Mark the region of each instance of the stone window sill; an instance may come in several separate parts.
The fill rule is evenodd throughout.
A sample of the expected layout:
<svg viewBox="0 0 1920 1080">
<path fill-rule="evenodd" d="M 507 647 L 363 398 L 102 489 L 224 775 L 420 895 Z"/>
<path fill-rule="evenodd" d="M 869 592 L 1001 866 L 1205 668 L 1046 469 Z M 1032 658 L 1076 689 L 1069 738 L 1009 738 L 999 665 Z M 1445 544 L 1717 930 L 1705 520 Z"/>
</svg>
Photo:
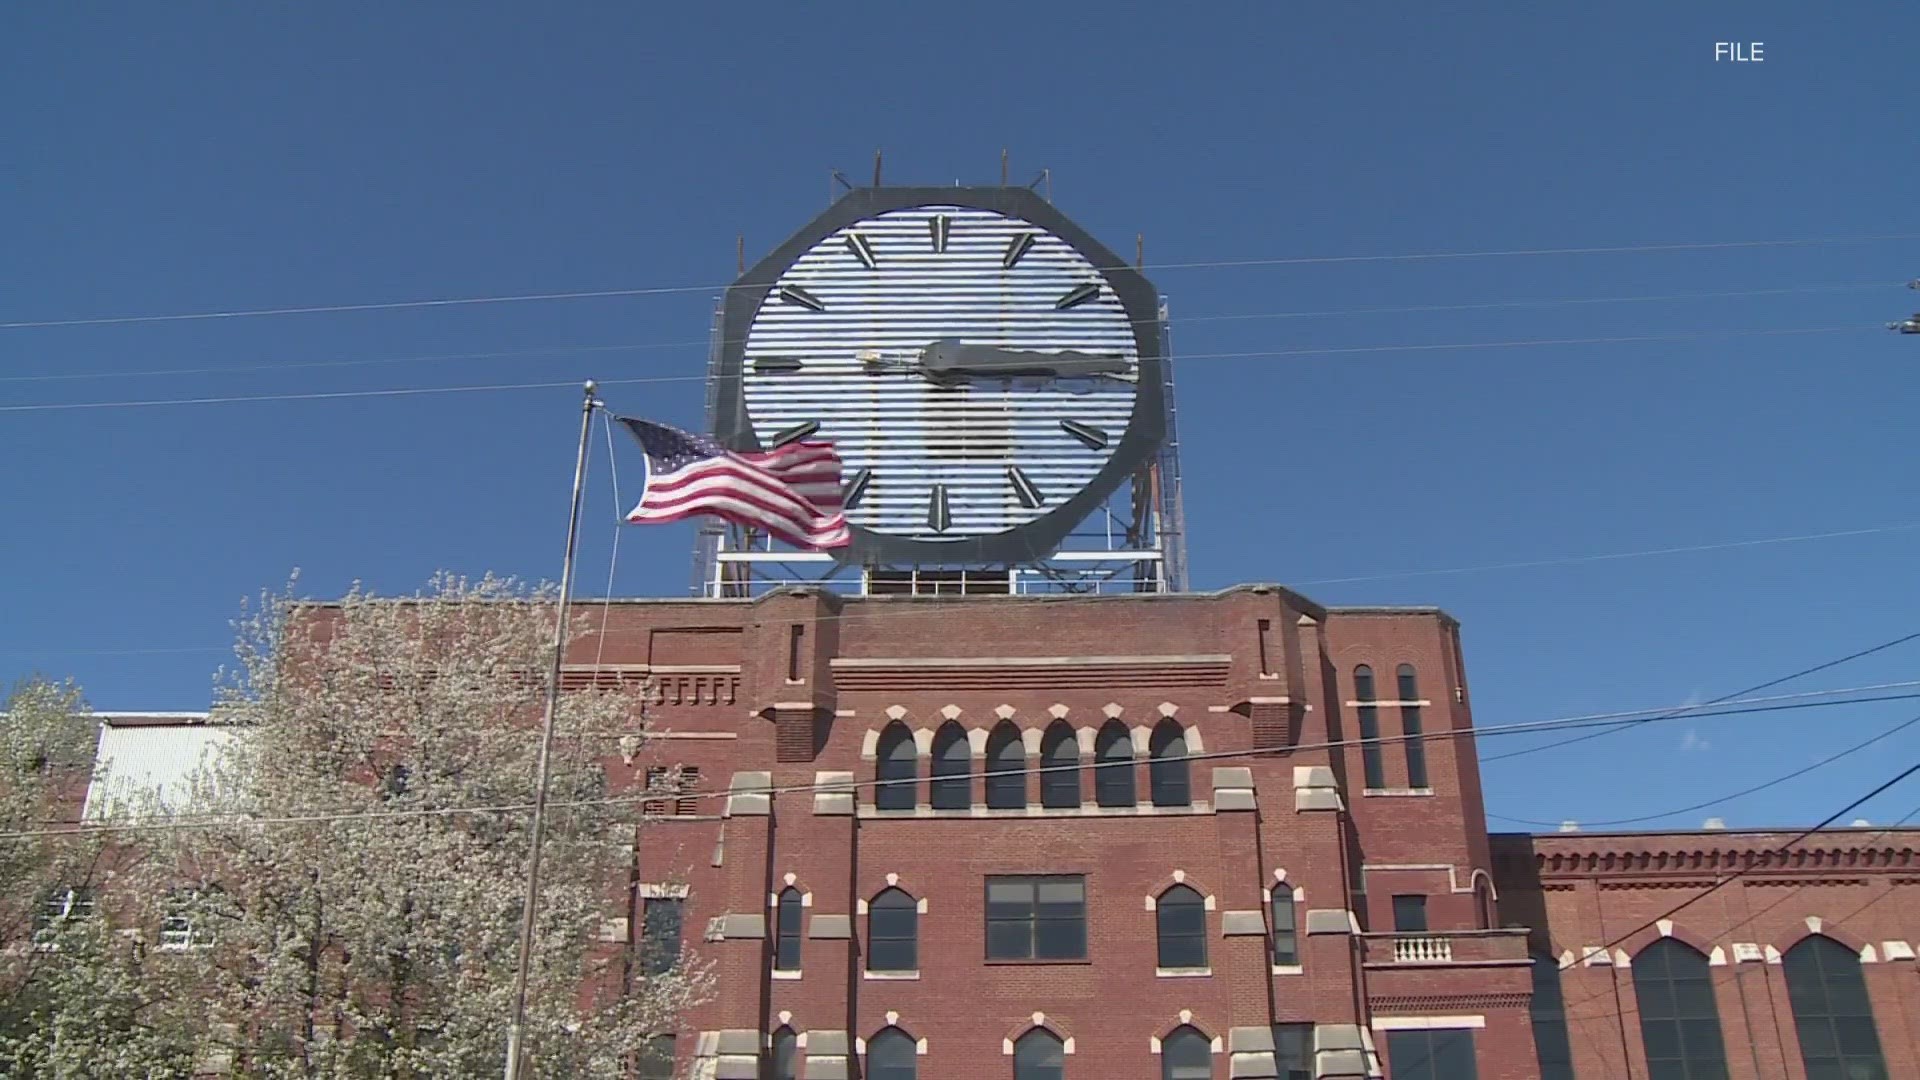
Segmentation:
<svg viewBox="0 0 1920 1080">
<path fill-rule="evenodd" d="M 917 981 L 920 977 L 920 971 L 869 971 L 863 972 L 863 979 L 870 981 Z"/>
<path fill-rule="evenodd" d="M 1156 968 L 1156 977 L 1163 978 L 1187 978 L 1210 977 L 1212 972 L 1210 967 L 1193 968 L 1183 967 L 1181 968 Z"/>
<path fill-rule="evenodd" d="M 1429 797 L 1435 794 L 1434 789 L 1427 787 L 1419 788 L 1369 788 L 1363 789 L 1363 796 L 1370 797 Z"/>
<path fill-rule="evenodd" d="M 797 970 L 790 971 L 776 970 L 772 971 L 771 976 L 774 980 L 791 981 L 799 981 L 802 977 L 802 972 Z"/>
<path fill-rule="evenodd" d="M 1304 966 L 1297 964 L 1288 965 L 1272 965 L 1270 970 L 1274 976 L 1291 976 L 1304 974 Z"/>
</svg>

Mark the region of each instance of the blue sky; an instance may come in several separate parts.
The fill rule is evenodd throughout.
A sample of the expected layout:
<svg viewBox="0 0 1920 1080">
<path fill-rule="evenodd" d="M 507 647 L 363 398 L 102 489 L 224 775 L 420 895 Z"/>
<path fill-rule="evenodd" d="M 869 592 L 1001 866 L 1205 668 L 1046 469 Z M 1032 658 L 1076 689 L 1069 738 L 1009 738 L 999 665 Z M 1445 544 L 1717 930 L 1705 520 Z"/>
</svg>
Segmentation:
<svg viewBox="0 0 1920 1080">
<path fill-rule="evenodd" d="M 1462 620 L 1480 725 L 1709 699 L 1919 629 L 1920 480 L 1911 432 L 1920 404 L 1920 342 L 1880 328 L 1920 304 L 1900 283 L 1920 275 L 1911 4 L 1623 4 L 1574 15 L 1556 5 L 1489 5 L 1460 16 L 1409 3 L 1367 15 L 1328 5 L 967 5 L 727 5 L 9 5 L 0 16 L 1 323 L 726 283 L 739 233 L 754 258 L 824 206 L 831 167 L 862 177 L 880 148 L 894 182 L 994 182 L 1004 146 L 1019 180 L 1051 168 L 1056 204 L 1120 251 L 1144 232 L 1149 264 L 1811 238 L 1908 238 L 1622 254 L 1320 263 L 1152 272 L 1172 306 L 1176 355 L 1714 333 L 1653 341 L 1334 353 L 1190 362 L 1177 368 L 1195 587 L 1282 580 L 1326 603 L 1440 604 Z M 556 575 L 579 395 L 573 389 L 149 407 L 9 410 L 16 406 L 618 378 L 672 380 L 608 387 L 617 409 L 697 425 L 712 292 L 648 296 L 220 319 L 0 329 L 0 565 L 7 566 L 0 674 L 73 674 L 102 709 L 203 707 L 240 601 L 301 568 L 304 592 L 413 589 L 436 569 Z M 1920 712 L 1915 701 L 1661 724 L 1487 767 L 1489 810 L 1513 819 L 1593 821 L 1655 813 L 1765 781 Z M 1810 775 L 1669 825 L 1812 823 L 1915 758 L 1920 726 Z M 690 526 L 627 531 L 613 584 L 619 594 L 682 594 L 688 585 Z M 603 452 L 592 480 L 581 557 L 584 592 L 603 590 L 615 511 Z M 1780 692 L 1920 678 L 1919 642 L 1780 687 Z M 1863 535 L 1594 562 L 1381 576 L 1846 530 Z M 1910 783 L 1858 812 L 1888 822 L 1920 804 Z M 1715 40 L 1764 41 L 1761 64 L 1714 62 Z M 1483 754 L 1531 744 L 1489 738 Z"/>
</svg>

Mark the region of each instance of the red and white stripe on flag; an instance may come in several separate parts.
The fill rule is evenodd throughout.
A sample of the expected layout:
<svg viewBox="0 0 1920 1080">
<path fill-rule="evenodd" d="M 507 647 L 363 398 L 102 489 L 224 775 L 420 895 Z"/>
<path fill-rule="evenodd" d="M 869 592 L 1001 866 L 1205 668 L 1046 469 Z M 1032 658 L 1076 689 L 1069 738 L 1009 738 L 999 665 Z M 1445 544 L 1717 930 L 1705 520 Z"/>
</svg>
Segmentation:
<svg viewBox="0 0 1920 1080">
<path fill-rule="evenodd" d="M 643 497 L 626 518 L 631 523 L 664 523 L 699 515 L 713 515 L 743 526 L 759 529 L 795 546 L 815 550 L 842 547 L 850 543 L 841 490 L 841 461 L 831 442 L 799 441 L 762 453 L 735 453 L 699 437 L 649 424 L 655 430 L 642 433 L 639 422 L 627 420 L 648 450 L 649 474 Z M 681 436 L 669 447 L 655 441 L 663 437 Z"/>
</svg>

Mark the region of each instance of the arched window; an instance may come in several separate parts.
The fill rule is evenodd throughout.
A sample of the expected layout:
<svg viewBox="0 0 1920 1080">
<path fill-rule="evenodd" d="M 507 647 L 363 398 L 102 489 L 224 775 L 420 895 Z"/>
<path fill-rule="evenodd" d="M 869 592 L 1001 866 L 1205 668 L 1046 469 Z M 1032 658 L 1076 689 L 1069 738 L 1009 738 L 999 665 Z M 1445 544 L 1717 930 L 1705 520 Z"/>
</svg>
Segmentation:
<svg viewBox="0 0 1920 1080">
<path fill-rule="evenodd" d="M 1161 807 L 1181 807 L 1192 805 L 1189 777 L 1189 763 L 1186 757 L 1185 733 L 1179 724 L 1171 720 L 1165 720 L 1156 727 L 1150 739 L 1150 792 L 1153 805 Z"/>
<path fill-rule="evenodd" d="M 966 733 L 958 723 L 950 721 L 941 727 L 935 735 L 929 785 L 931 806 L 936 809 L 965 809 L 971 806 L 970 749 Z"/>
<path fill-rule="evenodd" d="M 1373 674 L 1370 667 L 1363 665 L 1356 667 L 1353 677 L 1358 716 L 1359 735 L 1362 740 L 1362 755 L 1365 788 L 1376 790 L 1385 788 L 1386 784 L 1381 750 L 1377 708 Z"/>
<path fill-rule="evenodd" d="M 1419 789 L 1428 787 L 1429 783 L 1422 734 L 1421 706 L 1414 703 L 1420 700 L 1415 671 L 1411 665 L 1400 664 L 1397 671 L 1397 677 L 1409 787 Z"/>
<path fill-rule="evenodd" d="M 771 1049 L 772 1080 L 796 1080 L 798 1073 L 798 1052 L 797 1035 L 791 1027 L 783 1026 L 773 1033 Z"/>
<path fill-rule="evenodd" d="M 803 899 L 801 892 L 796 888 L 790 886 L 779 894 L 776 916 L 776 933 L 774 970 L 784 972 L 796 972 L 800 970 Z"/>
<path fill-rule="evenodd" d="M 912 810 L 916 803 L 917 753 L 913 736 L 905 724 L 895 721 L 883 730 L 877 744 L 875 807 L 884 810 Z"/>
<path fill-rule="evenodd" d="M 1270 907 L 1272 946 L 1272 964 L 1276 966 L 1291 966 L 1300 964 L 1297 941 L 1297 925 L 1293 890 L 1284 882 L 1277 882 L 1272 891 Z"/>
<path fill-rule="evenodd" d="M 1479 929 L 1488 930 L 1496 928 L 1498 918 L 1497 903 L 1490 883 L 1485 877 L 1476 877 L 1474 893 Z"/>
<path fill-rule="evenodd" d="M 1156 920 L 1158 943 L 1158 967 L 1165 969 L 1201 969 L 1207 967 L 1207 930 L 1204 900 L 1198 892 L 1185 885 L 1175 885 L 1159 896 L 1156 905 Z"/>
<path fill-rule="evenodd" d="M 1532 980 L 1533 992 L 1530 1009 L 1532 1026 L 1541 1080 L 1574 1080 L 1569 1033 L 1566 1016 L 1559 961 L 1550 955 L 1535 955 L 1532 960 Z"/>
<path fill-rule="evenodd" d="M 1025 748 L 1019 730 L 1010 722 L 1004 721 L 994 728 L 989 738 L 987 752 L 986 789 L 987 807 L 999 809 L 1020 809 L 1027 805 Z"/>
<path fill-rule="evenodd" d="M 889 888 L 877 896 L 869 906 L 867 969 L 876 972 L 912 972 L 917 970 L 917 927 L 918 905 L 914 898 L 899 888 Z"/>
<path fill-rule="evenodd" d="M 1633 959 L 1632 970 L 1641 1030 L 1650 1076 L 1662 1080 L 1725 1080 L 1728 1074 L 1720 1021 L 1707 958 L 1689 945 L 1672 938 L 1661 938 L 1645 948 Z"/>
<path fill-rule="evenodd" d="M 1812 935 L 1803 939 L 1784 954 L 1783 969 L 1805 1069 L 1810 1078 L 1834 1077 L 1849 1080 L 1886 1080 L 1888 1073 L 1877 1036 L 1875 1020 L 1857 953 L 1824 935 Z"/>
<path fill-rule="evenodd" d="M 1103 726 L 1097 735 L 1095 749 L 1096 762 L 1094 771 L 1096 802 L 1103 807 L 1130 807 L 1135 805 L 1135 784 L 1133 772 L 1133 751 L 1130 733 L 1124 725 L 1115 719 Z"/>
<path fill-rule="evenodd" d="M 1212 1080 L 1211 1042 L 1208 1038 L 1192 1026 L 1181 1026 L 1162 1041 L 1162 1080 Z"/>
<path fill-rule="evenodd" d="M 1046 1028 L 1034 1027 L 1021 1036 L 1014 1044 L 1014 1080 L 1064 1080 L 1064 1044 L 1058 1036 Z"/>
<path fill-rule="evenodd" d="M 897 1027 L 888 1027 L 877 1034 L 867 1043 L 865 1080 L 915 1080 L 917 1069 L 915 1040 Z"/>
<path fill-rule="evenodd" d="M 1063 721 L 1057 721 L 1046 730 L 1043 737 L 1041 751 L 1041 803 L 1044 808 L 1076 808 L 1080 806 L 1081 796 L 1078 741 L 1072 728 Z"/>
</svg>

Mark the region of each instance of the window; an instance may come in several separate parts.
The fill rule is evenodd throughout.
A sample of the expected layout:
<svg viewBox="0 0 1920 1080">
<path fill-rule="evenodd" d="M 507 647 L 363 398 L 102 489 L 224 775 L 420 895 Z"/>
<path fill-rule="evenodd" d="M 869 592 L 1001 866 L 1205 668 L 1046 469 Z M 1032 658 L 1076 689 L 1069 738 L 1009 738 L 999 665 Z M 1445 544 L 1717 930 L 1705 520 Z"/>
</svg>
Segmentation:
<svg viewBox="0 0 1920 1080">
<path fill-rule="evenodd" d="M 1474 893 L 1476 908 L 1476 915 L 1479 929 L 1488 930 L 1496 928 L 1498 916 L 1496 899 L 1493 893 L 1491 884 L 1485 877 L 1476 879 Z"/>
<path fill-rule="evenodd" d="M 801 963 L 801 939 L 803 898 L 798 889 L 791 886 L 780 892 L 777 907 L 776 937 L 774 970 L 784 972 L 799 972 Z"/>
<path fill-rule="evenodd" d="M 1096 802 L 1101 807 L 1131 807 L 1135 805 L 1135 783 L 1133 773 L 1133 753 L 1131 735 L 1125 726 L 1116 720 L 1109 722 L 1101 728 L 1096 739 L 1095 754 L 1096 761 L 1094 773 Z"/>
<path fill-rule="evenodd" d="M 1395 933 L 1424 933 L 1429 930 L 1426 907 L 1427 896 L 1423 895 L 1396 895 L 1392 898 Z"/>
<path fill-rule="evenodd" d="M 1386 785 L 1381 749 L 1377 710 L 1371 667 L 1363 665 L 1356 668 L 1354 674 L 1355 693 L 1358 704 L 1358 721 L 1361 740 L 1365 789 L 1384 789 Z"/>
<path fill-rule="evenodd" d="M 1153 805 L 1161 807 L 1182 807 L 1191 805 L 1189 765 L 1186 755 L 1185 731 L 1176 723 L 1168 719 L 1157 726 L 1150 740 L 1150 795 Z"/>
<path fill-rule="evenodd" d="M 772 1080 L 797 1080 L 798 1051 L 797 1035 L 791 1027 L 782 1026 L 772 1035 L 771 1050 Z"/>
<path fill-rule="evenodd" d="M 678 815 L 693 815 L 699 812 L 700 799 L 696 793 L 700 783 L 700 769 L 695 766 L 681 766 L 676 785 L 676 799 L 674 805 L 674 813 Z"/>
<path fill-rule="evenodd" d="M 912 734 L 905 725 L 896 721 L 883 730 L 877 746 L 874 803 L 878 810 L 910 810 L 915 808 L 917 772 L 916 746 Z"/>
<path fill-rule="evenodd" d="M 1387 1032 L 1388 1063 L 1391 1080 L 1476 1080 L 1477 1074 L 1472 1031 L 1468 1029 L 1429 1029 L 1425 1030 L 1391 1030 Z"/>
<path fill-rule="evenodd" d="M 1803 939 L 1784 954 L 1783 968 L 1805 1068 L 1810 1079 L 1833 1077 L 1848 1080 L 1886 1080 L 1888 1073 L 1877 1036 L 1874 1015 L 1860 967 L 1859 954 L 1828 937 L 1816 934 Z"/>
<path fill-rule="evenodd" d="M 665 766 L 648 766 L 645 770 L 645 783 L 644 792 L 648 795 L 658 795 L 666 792 L 670 785 L 668 781 L 669 769 Z M 669 804 L 665 798 L 642 798 L 642 813 L 646 815 L 664 815 L 668 812 Z"/>
<path fill-rule="evenodd" d="M 1021 809 L 1027 805 L 1025 748 L 1019 731 L 1011 722 L 1002 722 L 993 730 L 988 743 L 986 782 L 987 807 L 999 809 Z"/>
<path fill-rule="evenodd" d="M 35 919 L 34 940 L 37 945 L 50 945 L 63 929 L 71 923 L 91 917 L 94 912 L 94 900 L 91 888 L 78 887 L 74 888 L 56 888 L 45 897 Z"/>
<path fill-rule="evenodd" d="M 1661 938 L 1643 949 L 1632 961 L 1632 973 L 1643 1041 L 1651 1080 L 1725 1080 L 1728 1074 L 1720 1020 L 1706 956 L 1674 938 Z"/>
<path fill-rule="evenodd" d="M 1280 1023 L 1272 1026 L 1278 1080 L 1314 1080 L 1312 1037 L 1314 1025 L 1310 1023 Z"/>
<path fill-rule="evenodd" d="M 1272 953 L 1272 964 L 1276 966 L 1290 966 L 1299 964 L 1297 928 L 1293 891 L 1283 882 L 1278 882 L 1273 889 L 1270 906 Z"/>
<path fill-rule="evenodd" d="M 949 721 L 939 729 L 934 739 L 930 786 L 930 805 L 936 809 L 966 809 L 971 806 L 970 751 L 967 736 L 959 724 Z"/>
<path fill-rule="evenodd" d="M 1064 1080 L 1064 1046 L 1062 1040 L 1049 1029 L 1035 1027 L 1024 1034 L 1014 1043 L 1014 1080 Z"/>
<path fill-rule="evenodd" d="M 877 972 L 912 972 L 917 970 L 917 901 L 901 889 L 889 888 L 878 895 L 869 906 L 867 970 Z"/>
<path fill-rule="evenodd" d="M 1212 1075 L 1211 1047 L 1210 1040 L 1198 1030 L 1190 1026 L 1181 1026 L 1162 1041 L 1162 1080 L 1211 1080 Z"/>
<path fill-rule="evenodd" d="M 1078 741 L 1072 728 L 1063 722 L 1054 722 L 1045 732 L 1042 742 L 1041 804 L 1044 808 L 1079 808 L 1081 800 Z"/>
<path fill-rule="evenodd" d="M 801 681 L 801 662 L 805 628 L 803 624 L 793 624 L 790 628 L 787 682 L 796 683 Z"/>
<path fill-rule="evenodd" d="M 1086 914 L 1084 876 L 1055 876 L 992 876 L 986 880 L 986 926 L 987 958 L 991 960 L 1071 960 L 1087 958 Z"/>
<path fill-rule="evenodd" d="M 1264 675 L 1273 673 L 1269 652 L 1269 639 L 1271 628 L 1271 619 L 1257 619 L 1257 634 L 1259 673 Z"/>
<path fill-rule="evenodd" d="M 887 1027 L 868 1042 L 866 1080 L 915 1080 L 917 1068 L 915 1040 L 897 1027 Z"/>
<path fill-rule="evenodd" d="M 1413 702 L 1420 701 L 1414 667 L 1403 663 L 1398 667 L 1397 676 L 1407 769 L 1409 787 L 1417 789 L 1429 787 L 1429 783 L 1424 752 L 1424 743 L 1421 734 L 1421 707 Z"/>
<path fill-rule="evenodd" d="M 641 951 L 641 970 L 648 975 L 660 975 L 672 969 L 679 961 L 682 944 L 683 899 L 650 897 L 643 900 Z"/>
<path fill-rule="evenodd" d="M 1550 955 L 1533 956 L 1532 976 L 1533 993 L 1530 1010 L 1541 1080 L 1574 1080 L 1571 1052 L 1569 1031 L 1566 1019 L 1559 961 Z"/>
<path fill-rule="evenodd" d="M 640 1080 L 673 1080 L 675 1055 L 675 1035 L 657 1035 L 648 1039 L 647 1046 L 640 1056 L 639 1069 Z"/>
<path fill-rule="evenodd" d="M 1207 967 L 1207 923 L 1203 897 L 1195 890 L 1185 885 L 1175 885 L 1159 896 L 1156 906 L 1156 921 L 1158 945 L 1157 966 L 1163 969 L 1202 969 Z"/>
</svg>

